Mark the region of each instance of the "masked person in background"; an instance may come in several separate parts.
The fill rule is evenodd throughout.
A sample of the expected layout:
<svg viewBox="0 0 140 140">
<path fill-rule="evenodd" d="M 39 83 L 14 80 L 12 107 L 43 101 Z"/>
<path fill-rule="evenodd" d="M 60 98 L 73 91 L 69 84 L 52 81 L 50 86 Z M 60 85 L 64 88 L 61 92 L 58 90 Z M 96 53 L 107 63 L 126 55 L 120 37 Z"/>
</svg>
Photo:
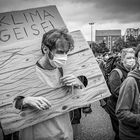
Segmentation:
<svg viewBox="0 0 140 140">
<path fill-rule="evenodd" d="M 119 95 L 116 108 L 116 115 L 119 121 L 119 135 L 121 140 L 140 140 L 140 46 L 139 44 L 136 50 L 135 56 L 138 63 L 138 67 L 134 70 L 130 72 L 125 80 L 122 85 L 120 89 Z"/>
<path fill-rule="evenodd" d="M 82 76 L 76 77 L 73 75 L 67 75 L 63 76 L 62 66 L 66 64 L 68 52 L 72 50 L 74 47 L 74 42 L 71 36 L 66 31 L 66 30 L 53 29 L 43 35 L 41 50 L 43 55 L 41 59 L 36 63 L 36 71 L 39 78 L 49 86 L 47 87 L 54 88 L 62 86 L 63 86 L 67 89 L 71 88 L 75 88 L 80 89 L 84 87 L 84 85 L 82 82 L 81 77 L 86 77 Z M 73 132 L 69 113 L 65 113 L 63 114 L 55 117 L 27 128 L 20 130 L 20 140 L 73 140 Z M 51 103 L 48 99 L 41 96 L 39 97 L 27 97 L 19 96 L 14 100 L 15 108 L 20 109 L 25 109 L 31 106 L 39 110 L 42 110 L 51 108 Z"/>
<path fill-rule="evenodd" d="M 115 140 L 119 140 L 119 123 L 117 118 L 115 114 L 116 104 L 118 99 L 120 87 L 122 83 L 127 76 L 128 72 L 129 72 L 133 69 L 134 69 L 136 63 L 135 60 L 135 51 L 131 48 L 126 48 L 122 50 L 121 55 L 121 62 L 120 62 L 116 64 L 116 68 L 112 70 L 112 72 L 110 74 L 108 83 L 111 94 L 111 95 L 107 101 L 106 111 L 107 111 L 111 119 L 112 126 L 115 133 Z"/>
</svg>

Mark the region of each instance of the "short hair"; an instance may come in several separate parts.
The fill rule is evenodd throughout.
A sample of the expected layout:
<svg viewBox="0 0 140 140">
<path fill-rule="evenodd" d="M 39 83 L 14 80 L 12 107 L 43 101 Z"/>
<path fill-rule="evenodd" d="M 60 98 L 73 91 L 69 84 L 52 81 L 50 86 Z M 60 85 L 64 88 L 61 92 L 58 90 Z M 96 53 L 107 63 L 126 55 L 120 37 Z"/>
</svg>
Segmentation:
<svg viewBox="0 0 140 140">
<path fill-rule="evenodd" d="M 140 44 L 138 44 L 136 48 L 135 55 L 136 58 L 138 58 L 138 54 L 140 51 Z"/>
<path fill-rule="evenodd" d="M 68 33 L 66 29 L 53 29 L 44 34 L 42 39 L 41 50 L 44 55 L 44 53 L 43 49 L 46 45 L 48 47 L 50 51 L 51 51 L 57 48 L 58 43 L 65 43 L 65 45 L 68 45 L 70 51 L 71 50 L 74 48 L 74 41 L 71 35 L 69 34 Z"/>
<path fill-rule="evenodd" d="M 126 54 L 131 53 L 133 53 L 135 56 L 135 52 L 133 48 L 124 48 L 123 50 L 122 48 L 121 55 L 121 60 L 125 60 L 124 59 L 126 55 Z"/>
</svg>

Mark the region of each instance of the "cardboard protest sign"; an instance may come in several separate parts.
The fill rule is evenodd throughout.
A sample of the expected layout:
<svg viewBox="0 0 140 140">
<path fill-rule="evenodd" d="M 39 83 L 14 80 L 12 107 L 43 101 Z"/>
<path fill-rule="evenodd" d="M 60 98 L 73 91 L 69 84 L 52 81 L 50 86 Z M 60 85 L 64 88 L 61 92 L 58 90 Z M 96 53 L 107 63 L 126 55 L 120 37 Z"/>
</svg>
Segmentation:
<svg viewBox="0 0 140 140">
<path fill-rule="evenodd" d="M 108 96 L 110 95 L 109 91 L 105 82 L 104 78 L 93 54 L 83 36 L 80 31 L 76 31 L 71 33 L 74 39 L 75 43 L 75 48 L 68 56 L 68 60 L 66 65 L 63 69 L 64 75 L 73 73 L 76 76 L 83 75 L 87 77 L 88 81 L 88 86 L 84 89 L 72 89 L 68 95 L 62 87 L 58 87 L 54 88 L 47 87 L 45 83 L 41 81 L 36 73 L 36 63 L 41 56 L 41 50 L 40 52 L 41 42 L 41 38 L 32 36 L 32 39 L 24 39 L 21 41 L 18 40 L 15 44 L 17 38 L 12 38 L 7 41 L 9 42 L 0 42 L 3 45 L 0 49 L 0 95 L 0 118 L 5 135 L 38 123 L 56 116 L 69 111 L 83 106 Z M 12 107 L 12 103 L 14 98 L 19 95 L 26 96 L 44 96 L 52 103 L 52 107 L 48 110 L 41 111 L 33 110 L 28 109 L 28 110 L 22 112 Z M 52 7 L 53 14 L 59 16 L 53 21 L 53 25 L 57 24 L 59 25 L 53 26 L 57 28 L 66 27 L 62 20 L 55 6 L 50 7 L 46 7 L 46 9 L 50 9 L 49 11 L 51 14 L 51 9 Z M 1 31 L 4 28 L 0 28 Z"/>
<path fill-rule="evenodd" d="M 39 39 L 37 38 L 42 37 L 42 34 L 54 28 L 60 28 L 65 27 L 65 25 L 56 7 L 54 6 L 47 6 L 49 7 L 44 7 L 31 9 L 20 11 L 16 11 L 4 13 L 0 13 L 0 45 L 3 46 L 13 43 L 17 43 L 22 41 L 29 40 L 34 38 Z"/>
</svg>

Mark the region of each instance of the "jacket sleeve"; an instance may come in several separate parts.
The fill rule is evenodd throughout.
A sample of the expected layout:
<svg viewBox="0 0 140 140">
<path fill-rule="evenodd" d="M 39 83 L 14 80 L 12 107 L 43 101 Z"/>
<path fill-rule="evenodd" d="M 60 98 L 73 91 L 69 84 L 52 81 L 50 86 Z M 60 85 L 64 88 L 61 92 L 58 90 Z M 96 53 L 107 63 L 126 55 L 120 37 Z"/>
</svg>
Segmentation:
<svg viewBox="0 0 140 140">
<path fill-rule="evenodd" d="M 132 112 L 134 106 L 133 105 L 135 101 L 136 93 L 137 92 L 139 92 L 137 88 L 137 84 L 136 83 L 132 77 L 128 77 L 123 83 L 119 93 L 119 95 L 116 108 L 116 115 L 119 120 L 124 124 L 134 127 L 138 127 L 136 126 L 140 125 L 140 114 L 135 114 L 137 113 Z"/>
<path fill-rule="evenodd" d="M 112 71 L 109 77 L 109 86 L 111 91 L 111 95 L 112 94 L 116 97 L 118 98 L 120 87 L 121 83 L 122 83 L 119 73 L 115 70 L 113 71 Z"/>
</svg>

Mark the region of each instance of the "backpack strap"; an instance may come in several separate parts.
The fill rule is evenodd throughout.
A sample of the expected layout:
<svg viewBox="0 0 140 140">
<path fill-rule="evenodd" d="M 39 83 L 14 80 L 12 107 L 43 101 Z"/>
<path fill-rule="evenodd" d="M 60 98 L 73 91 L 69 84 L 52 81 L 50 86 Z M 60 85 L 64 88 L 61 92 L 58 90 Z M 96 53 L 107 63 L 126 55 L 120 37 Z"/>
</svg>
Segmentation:
<svg viewBox="0 0 140 140">
<path fill-rule="evenodd" d="M 117 68 L 113 69 L 112 71 L 116 70 L 118 73 L 120 77 L 121 80 L 123 78 L 123 74 L 121 70 Z"/>
<path fill-rule="evenodd" d="M 140 94 L 140 79 L 137 78 L 131 75 L 132 76 L 129 75 L 128 77 L 133 77 L 135 80 L 136 81 L 139 92 Z"/>
<path fill-rule="evenodd" d="M 132 76 L 127 76 L 129 77 L 133 77 L 135 80 L 136 81 L 139 92 L 140 95 L 140 79 L 137 78 L 131 75 Z M 134 98 L 136 98 L 136 95 L 134 95 Z M 134 100 L 133 103 L 134 105 Z"/>
</svg>

